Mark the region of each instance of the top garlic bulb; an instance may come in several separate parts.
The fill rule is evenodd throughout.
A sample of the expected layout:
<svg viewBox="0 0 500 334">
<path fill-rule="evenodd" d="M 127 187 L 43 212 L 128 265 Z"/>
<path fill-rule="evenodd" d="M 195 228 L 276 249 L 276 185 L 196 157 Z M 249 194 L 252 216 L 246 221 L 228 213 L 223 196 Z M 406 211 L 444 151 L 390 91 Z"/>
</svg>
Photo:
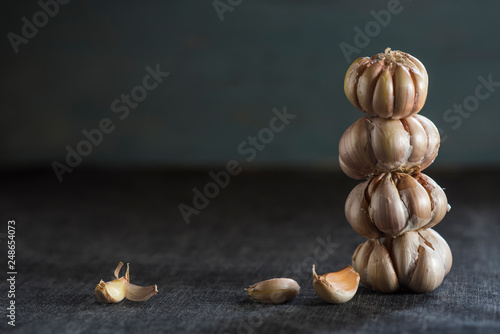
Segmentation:
<svg viewBox="0 0 500 334">
<path fill-rule="evenodd" d="M 356 59 L 346 73 L 344 84 L 345 93 L 350 102 L 358 109 L 370 115 L 385 118 L 399 119 L 411 116 L 419 112 L 422 108 L 426 100 L 428 87 L 428 76 L 424 65 L 416 58 L 406 53 L 399 51 L 392 51 L 388 47 L 384 53 L 379 53 L 372 57 L 364 57 Z"/>
</svg>

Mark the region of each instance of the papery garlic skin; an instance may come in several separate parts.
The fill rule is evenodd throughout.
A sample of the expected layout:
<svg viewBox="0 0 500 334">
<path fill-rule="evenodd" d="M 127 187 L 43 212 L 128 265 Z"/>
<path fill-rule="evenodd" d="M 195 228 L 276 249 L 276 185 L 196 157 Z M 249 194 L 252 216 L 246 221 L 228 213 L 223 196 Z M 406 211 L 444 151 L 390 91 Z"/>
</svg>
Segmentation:
<svg viewBox="0 0 500 334">
<path fill-rule="evenodd" d="M 402 119 L 387 119 L 365 116 L 359 119 L 346 130 L 340 139 L 339 148 L 339 159 L 340 165 L 345 174 L 354 179 L 365 179 L 384 172 L 396 172 L 412 173 L 423 170 L 429 166 L 437 156 L 440 144 L 440 137 L 438 129 L 428 118 L 420 115 Z"/>
<path fill-rule="evenodd" d="M 127 262 L 127 267 L 125 275 L 126 276 L 118 277 L 121 269 L 124 264 L 120 261 L 114 272 L 115 280 L 107 282 L 101 280 L 95 289 L 96 298 L 103 303 L 117 303 L 126 298 L 133 301 L 144 301 L 158 293 L 157 285 L 144 287 L 138 286 L 130 283 L 129 266 Z"/>
<path fill-rule="evenodd" d="M 353 298 L 357 291 L 360 279 L 359 274 L 354 270 L 352 266 L 348 266 L 337 272 L 334 272 L 321 275 L 317 275 L 314 264 L 312 268 L 313 284 L 313 288 L 318 296 L 323 300 L 329 303 L 339 304 L 347 302 Z"/>
<path fill-rule="evenodd" d="M 428 76 L 424 65 L 416 58 L 406 53 L 399 51 L 392 51 L 388 47 L 384 53 L 377 54 L 370 58 L 366 57 L 359 58 L 352 63 L 346 74 L 344 82 L 344 88 L 346 96 L 355 107 L 371 116 L 398 119 L 409 117 L 419 112 L 425 103 L 428 87 Z"/>
<path fill-rule="evenodd" d="M 407 287 L 413 291 L 423 293 L 432 291 L 439 287 L 445 276 L 449 273 L 452 263 L 452 256 L 450 248 L 444 239 L 435 231 L 431 229 L 415 232 L 408 232 L 396 238 L 388 237 L 381 243 L 379 239 L 371 239 L 359 245 L 354 254 L 352 260 L 354 269 L 360 273 L 361 283 L 367 287 L 384 293 L 396 291 L 400 287 Z"/>
<path fill-rule="evenodd" d="M 390 236 L 394 237 L 406 232 L 432 227 L 441 221 L 449 208 L 446 196 L 442 188 L 426 175 L 421 173 L 411 175 L 400 173 L 386 173 L 378 175 L 367 181 L 361 183 L 352 190 L 345 203 L 345 214 L 347 220 L 356 233 L 369 239 Z"/>
</svg>

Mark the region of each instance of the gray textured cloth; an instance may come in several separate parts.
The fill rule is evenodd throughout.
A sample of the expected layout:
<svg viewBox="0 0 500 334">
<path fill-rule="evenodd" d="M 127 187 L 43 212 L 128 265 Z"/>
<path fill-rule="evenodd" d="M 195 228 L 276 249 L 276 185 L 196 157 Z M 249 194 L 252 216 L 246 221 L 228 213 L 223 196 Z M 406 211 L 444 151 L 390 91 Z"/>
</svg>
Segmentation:
<svg viewBox="0 0 500 334">
<path fill-rule="evenodd" d="M 312 332 L 317 333 L 420 333 L 429 332 L 456 333 L 500 333 L 499 284 L 500 264 L 500 214 L 498 208 L 498 171 L 427 173 L 446 189 L 452 210 L 435 229 L 448 241 L 455 257 L 452 270 L 438 289 L 429 294 L 417 294 L 406 291 L 385 295 L 361 287 L 350 302 L 340 305 L 326 304 L 316 297 L 311 284 L 311 267 L 314 262 L 319 273 L 338 270 L 350 263 L 352 253 L 363 238 L 355 234 L 346 221 L 343 212 L 345 198 L 357 182 L 341 174 L 288 172 L 246 173 L 232 178 L 230 184 L 186 225 L 178 209 L 178 204 L 192 202 L 192 187 L 202 188 L 210 179 L 208 172 L 97 172 L 77 170 L 61 185 L 52 174 L 41 172 L 2 173 L 0 202 L 3 234 L 9 218 L 17 221 L 16 331 L 24 333 L 147 333 L 151 332 L 268 333 Z M 93 289 L 100 279 L 109 280 L 118 261 L 130 262 L 132 282 L 139 285 L 158 284 L 159 294 L 142 303 L 126 301 L 115 305 L 98 304 Z M 284 305 L 262 305 L 249 300 L 243 288 L 258 281 L 279 276 L 295 277 L 302 289 L 300 295 Z M 6 306 L 6 284 L 1 284 L 2 308 Z M 12 330 L 4 316 L 0 328 L 4 332 Z M 6 254 L 6 244 L 2 238 L 2 253 Z"/>
</svg>

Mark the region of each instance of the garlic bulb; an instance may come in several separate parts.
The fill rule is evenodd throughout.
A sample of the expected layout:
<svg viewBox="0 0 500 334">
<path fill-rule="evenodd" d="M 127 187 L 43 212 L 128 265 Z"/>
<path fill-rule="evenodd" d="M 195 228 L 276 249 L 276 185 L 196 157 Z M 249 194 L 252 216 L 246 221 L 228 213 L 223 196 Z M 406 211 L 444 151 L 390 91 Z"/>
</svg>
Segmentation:
<svg viewBox="0 0 500 334">
<path fill-rule="evenodd" d="M 418 59 L 406 53 L 399 51 L 392 51 L 388 47 L 384 53 L 379 53 L 370 58 L 364 57 L 356 59 L 346 73 L 344 84 L 345 93 L 350 102 L 358 109 L 370 115 L 385 118 L 399 119 L 411 116 L 419 112 L 422 108 L 427 97 L 428 77 L 425 67 Z"/>
<path fill-rule="evenodd" d="M 354 268 L 360 275 L 361 283 L 368 287 L 385 293 L 395 291 L 401 286 L 405 286 L 416 292 L 430 292 L 437 288 L 451 269 L 452 261 L 451 251 L 447 243 L 438 233 L 431 229 L 414 232 L 408 232 L 396 238 L 387 237 L 382 244 L 379 239 L 371 239 L 357 247 L 352 259 Z"/>
<path fill-rule="evenodd" d="M 397 236 L 408 231 L 430 228 L 442 220 L 449 208 L 446 196 L 442 188 L 429 177 L 421 173 L 411 175 L 399 173 L 384 173 L 360 184 L 351 191 L 345 203 L 345 214 L 348 221 L 355 232 L 366 238 L 378 238 L 388 236 Z"/>
<path fill-rule="evenodd" d="M 422 170 L 429 166 L 437 156 L 440 143 L 439 131 L 430 119 L 420 115 L 398 120 L 365 116 L 359 119 L 346 130 L 341 138 L 339 145 L 339 160 L 342 170 L 350 177 L 356 179 L 368 178 L 381 173 L 393 171 L 411 173 Z"/>
</svg>

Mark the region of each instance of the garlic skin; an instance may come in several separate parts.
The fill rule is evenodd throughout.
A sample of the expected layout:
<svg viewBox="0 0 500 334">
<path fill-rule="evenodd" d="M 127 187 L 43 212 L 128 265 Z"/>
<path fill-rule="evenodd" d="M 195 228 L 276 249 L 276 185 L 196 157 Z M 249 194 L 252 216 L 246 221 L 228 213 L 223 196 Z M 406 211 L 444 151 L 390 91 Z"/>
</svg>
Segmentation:
<svg viewBox="0 0 500 334">
<path fill-rule="evenodd" d="M 384 118 L 400 119 L 412 116 L 420 111 L 425 103 L 428 87 L 428 76 L 424 65 L 416 58 L 407 53 L 399 51 L 392 51 L 388 47 L 384 53 L 377 54 L 370 58 L 366 57 L 359 58 L 352 63 L 346 74 L 344 82 L 344 90 L 348 99 L 355 107 L 369 115 Z"/>
<path fill-rule="evenodd" d="M 334 304 L 344 303 L 352 299 L 357 291 L 360 279 L 359 274 L 354 270 L 352 266 L 348 266 L 337 272 L 328 273 L 318 276 L 315 270 L 315 264 L 312 268 L 313 283 L 313 287 L 319 298 L 329 303 L 336 303 Z"/>
<path fill-rule="evenodd" d="M 288 278 L 275 278 L 273 279 L 265 280 L 252 285 L 245 289 L 248 293 L 249 298 L 261 303 L 272 304 L 280 304 L 290 300 L 300 293 L 300 287 L 295 280 Z"/>
<path fill-rule="evenodd" d="M 416 115 L 405 119 L 387 119 L 365 116 L 359 119 L 346 130 L 340 139 L 339 148 L 339 163 L 345 174 L 354 179 L 365 179 L 384 172 L 395 172 L 412 173 L 423 170 L 431 164 L 438 154 L 440 143 L 440 137 L 438 129 L 427 117 Z"/>
<path fill-rule="evenodd" d="M 134 301 L 144 301 L 156 294 L 158 290 L 156 285 L 145 287 L 137 286 L 130 283 L 129 270 L 129 265 L 127 262 L 127 268 L 125 276 L 118 278 L 120 270 L 124 266 L 121 261 L 116 268 L 114 274 L 116 278 L 114 281 L 105 282 L 101 279 L 98 285 L 96 286 L 95 291 L 96 298 L 103 303 L 117 303 L 121 301 L 125 298 Z"/>
<path fill-rule="evenodd" d="M 400 173 L 385 173 L 376 176 L 369 180 L 361 183 L 352 190 L 345 203 L 345 214 L 347 220 L 355 232 L 368 239 L 390 236 L 395 237 L 406 232 L 433 227 L 442 220 L 449 208 L 446 196 L 442 188 L 429 177 L 422 173 L 418 173 L 411 175 Z"/>
<path fill-rule="evenodd" d="M 358 246 L 353 256 L 352 261 L 354 269 L 360 273 L 361 283 L 367 287 L 384 293 L 396 291 L 400 286 L 407 287 L 413 291 L 423 293 L 430 292 L 438 288 L 452 267 L 452 253 L 446 241 L 435 231 L 431 229 L 415 232 L 408 232 L 396 238 L 388 237 L 381 243 L 379 239 L 371 239 Z"/>
</svg>

